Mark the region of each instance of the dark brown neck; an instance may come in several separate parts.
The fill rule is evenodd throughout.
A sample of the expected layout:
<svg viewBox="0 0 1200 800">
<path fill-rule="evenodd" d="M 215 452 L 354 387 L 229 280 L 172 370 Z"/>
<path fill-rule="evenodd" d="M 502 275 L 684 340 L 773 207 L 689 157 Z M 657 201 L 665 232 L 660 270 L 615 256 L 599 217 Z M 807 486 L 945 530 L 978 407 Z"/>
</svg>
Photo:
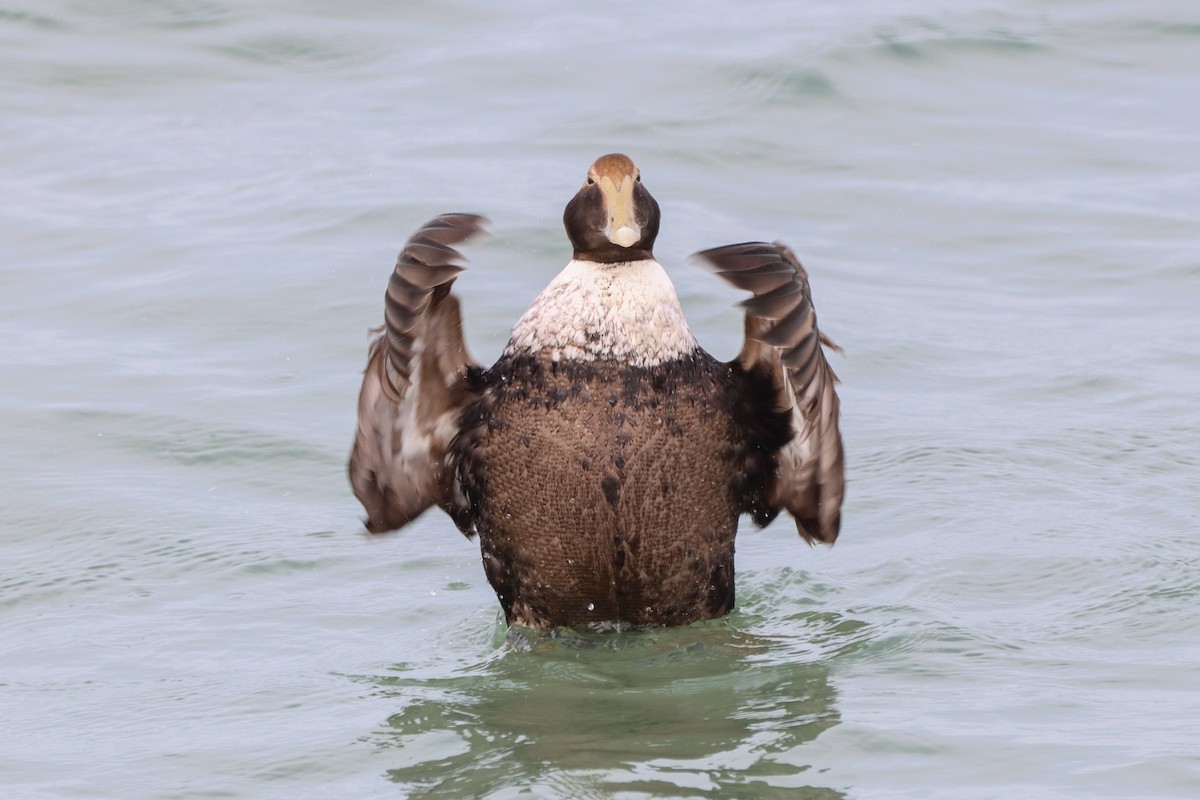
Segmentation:
<svg viewBox="0 0 1200 800">
<path fill-rule="evenodd" d="M 627 248 L 614 244 L 609 244 L 599 247 L 590 248 L 586 250 L 574 249 L 573 256 L 575 260 L 609 264 L 654 259 L 652 249 L 648 247 L 644 248 L 635 247 Z"/>
</svg>

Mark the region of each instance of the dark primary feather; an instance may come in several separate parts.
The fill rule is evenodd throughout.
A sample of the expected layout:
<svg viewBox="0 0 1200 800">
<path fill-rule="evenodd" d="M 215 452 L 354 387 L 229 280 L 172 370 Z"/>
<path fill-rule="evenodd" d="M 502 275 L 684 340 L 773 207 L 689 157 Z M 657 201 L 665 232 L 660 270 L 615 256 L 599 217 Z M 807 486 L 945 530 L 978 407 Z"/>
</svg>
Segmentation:
<svg viewBox="0 0 1200 800">
<path fill-rule="evenodd" d="M 372 343 L 359 400 L 358 429 L 349 464 L 349 475 L 355 493 L 367 511 L 366 527 L 374 533 L 399 528 L 435 503 L 450 511 L 453 504 L 452 476 L 446 464 L 447 447 L 457 430 L 457 418 L 468 399 L 467 372 L 474 364 L 463 343 L 458 301 L 449 289 L 462 270 L 463 256 L 453 246 L 483 232 L 486 219 L 472 214 L 447 214 L 430 221 L 409 239 L 399 256 L 386 292 L 384 333 Z"/>
<path fill-rule="evenodd" d="M 464 257 L 450 245 L 459 244 L 485 231 L 486 219 L 476 214 L 444 214 L 430 221 L 411 237 L 399 255 L 385 296 L 385 328 L 388 347 L 387 376 L 383 390 L 394 400 L 398 400 L 410 376 L 409 364 L 414 340 L 424 321 L 422 314 L 435 298 L 439 300 L 448 293 L 454 280 L 463 270 Z"/>
<path fill-rule="evenodd" d="M 744 370 L 763 370 L 775 377 L 780 409 L 792 408 L 793 439 L 778 453 L 778 473 L 774 482 L 765 489 L 764 503 L 774 511 L 784 507 L 795 517 L 798 531 L 808 541 L 834 542 L 840 529 L 840 512 L 844 491 L 844 457 L 838 422 L 840 404 L 834 387 L 838 379 L 826 360 L 822 345 L 838 349 L 818 328 L 807 274 L 792 251 L 782 243 L 750 242 L 705 250 L 694 255 L 732 284 L 755 295 L 742 303 L 746 310 L 746 340 L 737 359 Z"/>
</svg>

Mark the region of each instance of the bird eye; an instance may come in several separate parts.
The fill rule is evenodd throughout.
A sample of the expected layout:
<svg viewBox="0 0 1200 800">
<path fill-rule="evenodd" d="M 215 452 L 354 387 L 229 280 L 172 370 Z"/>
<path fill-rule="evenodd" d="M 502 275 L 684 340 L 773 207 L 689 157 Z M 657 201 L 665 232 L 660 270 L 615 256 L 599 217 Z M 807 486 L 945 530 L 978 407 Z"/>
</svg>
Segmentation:
<svg viewBox="0 0 1200 800">
<path fill-rule="evenodd" d="M 587 185 L 593 185 L 596 183 L 595 182 L 594 178 L 589 175 L 586 180 Z"/>
<path fill-rule="evenodd" d="M 640 173 L 639 174 L 635 176 L 635 182 L 641 183 L 641 178 Z"/>
</svg>

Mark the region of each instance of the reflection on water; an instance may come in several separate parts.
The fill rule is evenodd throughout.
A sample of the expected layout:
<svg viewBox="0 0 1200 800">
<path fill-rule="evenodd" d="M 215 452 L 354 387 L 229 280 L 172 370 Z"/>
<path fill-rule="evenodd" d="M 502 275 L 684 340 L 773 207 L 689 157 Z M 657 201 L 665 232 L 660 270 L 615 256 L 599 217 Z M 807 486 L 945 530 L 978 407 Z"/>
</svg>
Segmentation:
<svg viewBox="0 0 1200 800">
<path fill-rule="evenodd" d="M 420 797 L 487 797 L 505 787 L 520 787 L 536 796 L 607 798 L 624 791 L 647 796 L 832 798 L 844 796 L 833 789 L 810 786 L 803 746 L 840 721 L 829 669 L 820 661 L 780 661 L 781 643 L 743 630 L 747 619 L 738 615 L 728 620 L 675 629 L 659 629 L 611 634 L 567 632 L 554 636 L 513 632 L 486 663 L 460 669 L 452 676 L 413 677 L 406 664 L 396 664 L 395 674 L 366 678 L 400 706 L 372 742 L 400 751 L 387 775 Z"/>
</svg>

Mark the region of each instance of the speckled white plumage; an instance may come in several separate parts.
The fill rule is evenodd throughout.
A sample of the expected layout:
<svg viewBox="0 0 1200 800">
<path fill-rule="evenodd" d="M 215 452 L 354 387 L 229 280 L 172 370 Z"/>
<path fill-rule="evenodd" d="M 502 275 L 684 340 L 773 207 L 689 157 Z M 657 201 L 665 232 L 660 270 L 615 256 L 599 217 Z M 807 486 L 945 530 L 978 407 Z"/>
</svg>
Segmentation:
<svg viewBox="0 0 1200 800">
<path fill-rule="evenodd" d="M 506 355 L 546 352 L 552 360 L 586 361 L 613 360 L 640 367 L 653 366 L 689 355 L 699 347 L 686 322 L 672 282 L 661 265 L 654 259 L 611 264 L 574 260 L 541 292 L 515 326 L 505 351 Z"/>
</svg>

